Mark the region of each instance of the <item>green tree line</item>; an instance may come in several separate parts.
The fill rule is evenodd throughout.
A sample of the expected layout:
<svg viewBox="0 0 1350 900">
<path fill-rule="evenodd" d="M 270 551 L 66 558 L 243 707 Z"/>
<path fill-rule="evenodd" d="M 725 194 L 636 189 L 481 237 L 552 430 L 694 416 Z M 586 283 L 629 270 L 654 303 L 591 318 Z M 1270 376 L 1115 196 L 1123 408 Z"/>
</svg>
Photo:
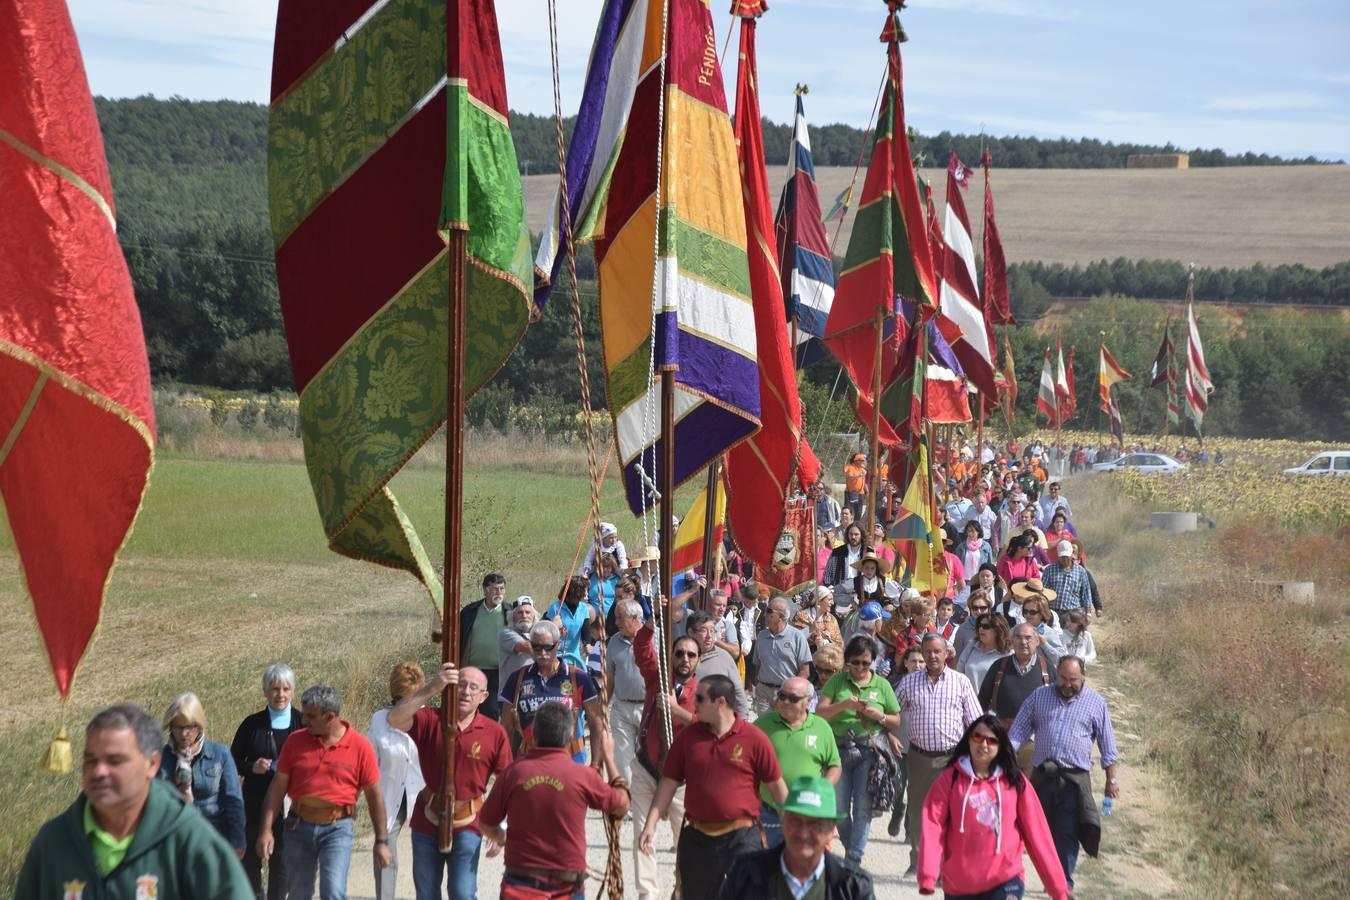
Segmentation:
<svg viewBox="0 0 1350 900">
<path fill-rule="evenodd" d="M 256 104 L 145 99 L 99 100 L 98 104 L 117 202 L 120 236 L 142 313 L 153 374 L 157 380 L 264 391 L 293 386 L 275 279 L 265 199 L 266 109 Z M 1350 331 L 1340 317 L 1259 310 L 1246 316 L 1241 331 L 1207 329 L 1202 306 L 1202 327 L 1218 391 L 1206 427 L 1218 433 L 1350 439 L 1350 402 L 1343 387 L 1350 384 Z M 1086 348 L 1079 361 L 1080 407 L 1094 410 L 1096 332 L 1106 323 L 1112 349 L 1128 368 L 1148 364 L 1165 314 L 1158 306 L 1121 298 L 1181 299 L 1186 272 L 1179 262 L 1103 260 L 1082 267 L 1023 262 L 1009 270 L 1015 313 L 1032 324 L 1055 296 L 1107 296 L 1065 318 L 1065 339 Z M 569 295 L 560 289 L 473 412 L 487 422 L 512 403 L 534 402 L 561 408 L 576 405 L 579 389 Z M 1298 266 L 1197 270 L 1197 299 L 1350 304 L 1350 262 L 1318 271 Z M 604 403 L 594 265 L 588 249 L 579 258 L 584 329 L 596 406 Z M 1011 331 L 1024 398 L 1033 396 L 1044 339 L 1025 326 Z M 827 396 L 838 370 L 825 362 L 806 375 L 813 392 Z M 1137 381 L 1123 386 L 1126 418 L 1156 398 L 1142 395 Z M 553 147 L 552 120 L 534 116 L 547 147 Z M 517 142 L 525 144 L 527 116 L 516 116 Z M 786 128 L 779 147 L 786 154 Z"/>
</svg>

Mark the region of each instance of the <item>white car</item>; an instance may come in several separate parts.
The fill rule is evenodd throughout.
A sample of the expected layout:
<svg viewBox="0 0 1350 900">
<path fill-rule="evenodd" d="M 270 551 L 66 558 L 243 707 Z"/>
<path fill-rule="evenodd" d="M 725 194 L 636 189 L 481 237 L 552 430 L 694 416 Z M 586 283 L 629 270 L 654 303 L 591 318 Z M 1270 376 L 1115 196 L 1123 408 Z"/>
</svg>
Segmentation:
<svg viewBox="0 0 1350 900">
<path fill-rule="evenodd" d="M 1350 475 L 1350 450 L 1323 451 L 1299 466 L 1285 469 L 1284 474 L 1305 475 L 1328 475 L 1341 476 Z"/>
<path fill-rule="evenodd" d="M 1095 464 L 1092 470 L 1100 472 L 1108 472 L 1126 468 L 1147 473 L 1168 473 L 1185 468 L 1185 464 L 1169 456 L 1159 453 L 1130 453 L 1109 462 Z"/>
</svg>

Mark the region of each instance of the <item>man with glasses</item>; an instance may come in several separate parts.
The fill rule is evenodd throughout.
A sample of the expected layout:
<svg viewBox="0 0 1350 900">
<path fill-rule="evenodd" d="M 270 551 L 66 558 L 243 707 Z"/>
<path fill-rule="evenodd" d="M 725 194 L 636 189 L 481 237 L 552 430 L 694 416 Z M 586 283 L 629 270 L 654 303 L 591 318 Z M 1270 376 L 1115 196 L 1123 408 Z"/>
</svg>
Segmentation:
<svg viewBox="0 0 1350 900">
<path fill-rule="evenodd" d="M 477 821 L 490 778 L 501 774 L 512 762 L 509 740 L 503 727 L 480 710 L 489 693 L 486 674 L 472 666 L 458 671 L 453 663 L 445 663 L 424 687 L 401 698 L 388 714 L 389 726 L 407 733 L 415 743 L 425 788 L 418 797 L 411 818 L 414 884 L 417 900 L 440 900 L 444 883 L 451 898 L 474 900 L 482 838 Z M 441 853 L 438 838 L 437 797 L 443 777 L 443 733 L 439 710 L 425 705 L 451 685 L 458 685 L 452 818 L 453 842 L 449 852 Z"/>
<path fill-rule="evenodd" d="M 654 855 L 654 837 L 659 820 L 665 816 L 678 787 L 685 784 L 686 827 L 680 832 L 676 862 L 682 897 L 716 898 L 728 870 L 736 856 L 762 846 L 757 822 L 760 809 L 759 785 L 768 785 L 770 797 L 778 804 L 786 800 L 787 790 L 769 737 L 736 714 L 734 703 L 736 684 L 724 675 L 700 676 L 695 695 L 696 722 L 676 736 L 664 763 L 662 777 L 638 843 L 643 852 Z"/>
<path fill-rule="evenodd" d="M 700 609 L 690 613 L 687 618 L 687 634 L 698 642 L 700 651 L 697 674 L 700 679 L 715 675 L 721 675 L 731 680 L 735 688 L 734 708 L 741 717 L 748 718 L 750 713 L 750 705 L 743 685 L 740 671 L 731 655 L 716 643 L 716 623 L 711 614 Z"/>
<path fill-rule="evenodd" d="M 799 677 L 804 678 L 809 672 L 811 653 L 805 630 L 789 626 L 789 610 L 787 597 L 777 596 L 770 600 L 765 611 L 764 625 L 755 639 L 753 652 L 757 662 L 757 668 L 753 699 L 753 713 L 757 716 L 768 712 L 776 703 L 777 693 L 788 679 Z"/>
<path fill-rule="evenodd" d="M 951 753 L 969 725 L 982 714 L 978 698 L 969 678 L 946 665 L 947 649 L 945 640 L 937 633 L 929 633 L 921 642 L 925 668 L 904 676 L 896 691 L 910 747 L 907 759 L 907 840 L 910 846 L 907 877 L 915 876 L 924 800 L 931 786 L 949 762 Z"/>
<path fill-rule="evenodd" d="M 787 679 L 776 693 L 775 709 L 756 719 L 754 725 L 765 733 L 773 747 L 785 782 L 791 783 L 800 776 L 822 776 L 832 784 L 837 784 L 841 773 L 841 760 L 830 723 L 809 711 L 815 692 L 809 681 L 801 676 Z M 781 821 L 766 786 L 760 786 L 761 822 L 768 847 L 775 847 L 784 842 Z"/>
<path fill-rule="evenodd" d="M 663 691 L 660 666 L 654 641 L 656 632 L 650 622 L 640 628 L 633 640 L 633 659 L 643 679 L 645 692 L 641 720 L 638 731 L 635 763 L 631 769 L 631 808 L 635 827 L 646 821 L 655 797 L 667 751 L 664 718 L 668 709 L 673 736 L 678 736 L 685 727 L 695 720 L 696 669 L 700 655 L 699 641 L 688 635 L 674 639 L 669 665 L 668 691 Z M 660 894 L 655 859 L 640 850 L 639 840 L 633 841 L 633 869 L 639 900 L 655 900 Z M 674 842 L 678 845 L 684 814 L 684 790 L 681 786 L 673 793 L 666 816 L 671 828 Z"/>
<path fill-rule="evenodd" d="M 546 701 L 555 700 L 572 709 L 577 727 L 569 748 L 576 762 L 585 762 L 585 748 L 580 736 L 580 722 L 584 711 L 590 733 L 592 752 L 611 775 L 618 774 L 609 750 L 612 745 L 605 740 L 608 734 L 604 714 L 595 685 L 587 670 L 560 659 L 561 637 L 557 626 L 551 619 L 535 623 L 529 633 L 533 663 L 515 672 L 503 683 L 499 699 L 504 703 L 502 722 L 509 734 L 518 737 L 521 752 L 528 751 L 532 745 L 533 736 L 531 728 L 535 713 Z"/>
</svg>

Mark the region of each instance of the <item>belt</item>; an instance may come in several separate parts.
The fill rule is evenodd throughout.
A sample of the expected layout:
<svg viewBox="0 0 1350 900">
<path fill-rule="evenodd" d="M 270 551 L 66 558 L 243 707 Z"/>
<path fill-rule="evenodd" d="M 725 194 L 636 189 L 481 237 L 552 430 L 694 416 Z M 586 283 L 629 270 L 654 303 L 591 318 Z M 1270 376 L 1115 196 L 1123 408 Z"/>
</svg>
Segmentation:
<svg viewBox="0 0 1350 900">
<path fill-rule="evenodd" d="M 925 756 L 932 757 L 938 757 L 948 755 L 953 751 L 951 750 L 929 751 L 917 746 L 918 745 L 911 744 L 911 750 Z"/>
<path fill-rule="evenodd" d="M 761 681 L 757 681 L 756 684 L 761 687 L 777 689 L 782 687 L 782 683 L 773 683 Z"/>
<path fill-rule="evenodd" d="M 354 805 L 335 805 L 325 808 L 306 808 L 299 804 L 292 804 L 291 815 L 309 824 L 316 825 L 330 825 L 340 820 L 352 817 L 355 809 Z"/>
<path fill-rule="evenodd" d="M 626 703 L 631 704 L 641 704 L 645 702 L 645 698 L 634 699 L 620 698 L 613 698 L 618 702 Z"/>
<path fill-rule="evenodd" d="M 586 876 L 586 871 L 575 871 L 539 868 L 523 866 L 507 866 L 504 874 L 514 877 L 575 884 L 584 880 Z"/>
<path fill-rule="evenodd" d="M 734 831 L 750 827 L 755 824 L 753 819 L 748 817 L 742 817 L 734 820 L 722 822 L 715 822 L 687 819 L 688 824 L 703 834 L 713 837 L 719 837 Z"/>
</svg>

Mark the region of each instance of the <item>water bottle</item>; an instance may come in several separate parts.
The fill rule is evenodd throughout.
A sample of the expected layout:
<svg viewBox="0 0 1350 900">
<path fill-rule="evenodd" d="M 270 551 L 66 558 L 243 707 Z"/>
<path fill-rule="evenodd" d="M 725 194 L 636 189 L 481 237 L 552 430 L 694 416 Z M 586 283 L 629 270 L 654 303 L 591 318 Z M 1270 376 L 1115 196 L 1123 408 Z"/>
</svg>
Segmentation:
<svg viewBox="0 0 1350 900">
<path fill-rule="evenodd" d="M 1102 804 L 1101 813 L 1103 817 L 1110 817 L 1113 812 L 1114 800 L 1110 797 L 1105 797 Z"/>
</svg>

